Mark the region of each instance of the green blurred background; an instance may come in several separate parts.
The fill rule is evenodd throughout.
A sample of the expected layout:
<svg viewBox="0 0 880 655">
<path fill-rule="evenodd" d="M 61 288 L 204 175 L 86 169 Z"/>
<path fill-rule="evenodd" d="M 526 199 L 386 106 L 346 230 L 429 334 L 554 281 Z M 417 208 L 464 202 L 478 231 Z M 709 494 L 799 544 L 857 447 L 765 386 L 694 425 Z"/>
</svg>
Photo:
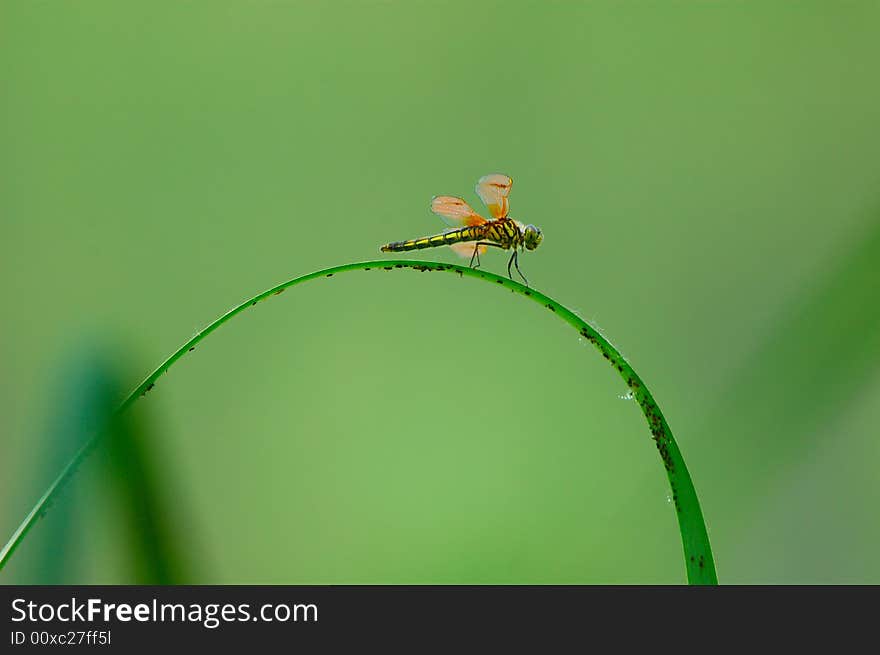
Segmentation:
<svg viewBox="0 0 880 655">
<path fill-rule="evenodd" d="M 545 244 L 522 260 L 532 284 L 596 322 L 629 358 L 656 396 L 680 444 L 700 495 L 721 582 L 880 582 L 880 439 L 880 129 L 880 5 L 875 2 L 282 2 L 41 2 L 6 0 L 0 6 L 0 281 L 0 541 L 5 541 L 83 436 L 58 437 L 76 416 L 67 407 L 95 350 L 128 390 L 194 332 L 244 298 L 285 279 L 326 266 L 377 257 L 380 243 L 432 233 L 445 226 L 426 208 L 433 194 L 460 194 L 478 207 L 472 185 L 480 175 L 498 170 L 514 177 L 511 214 L 543 227 Z M 349 274 L 292 290 L 225 326 L 170 372 L 134 411 L 152 469 L 156 519 L 179 560 L 171 580 L 199 583 L 677 583 L 685 581 L 680 539 L 663 468 L 638 407 L 602 357 L 541 307 L 454 275 Z M 94 456 L 0 574 L 2 583 L 154 581 L 138 569 L 133 530 L 108 458 Z M 483 266 L 503 273 L 507 259 L 489 252 Z M 438 250 L 426 257 L 458 262 L 453 253 Z"/>
</svg>

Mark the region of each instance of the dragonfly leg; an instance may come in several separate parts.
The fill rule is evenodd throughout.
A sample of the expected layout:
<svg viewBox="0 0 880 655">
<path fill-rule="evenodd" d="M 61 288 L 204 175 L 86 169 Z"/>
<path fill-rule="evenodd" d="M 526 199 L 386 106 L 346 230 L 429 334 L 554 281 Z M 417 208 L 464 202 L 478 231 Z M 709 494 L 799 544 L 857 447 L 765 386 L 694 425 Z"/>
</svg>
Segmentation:
<svg viewBox="0 0 880 655">
<path fill-rule="evenodd" d="M 519 275 L 524 281 L 526 286 L 528 287 L 529 283 L 527 279 L 521 271 L 518 265 L 518 254 L 515 249 L 508 264 L 508 271 L 510 276 L 510 264 L 512 263 L 516 269 Z"/>
<path fill-rule="evenodd" d="M 473 253 L 470 262 L 470 268 L 480 268 L 479 248 L 479 244 L 475 244 Z M 476 265 L 473 264 L 476 259 Z"/>
<path fill-rule="evenodd" d="M 474 252 L 471 258 L 470 265 L 471 268 L 480 268 L 479 246 L 484 246 L 501 247 L 500 245 L 495 243 L 489 242 L 476 242 L 474 245 Z M 476 265 L 474 265 L 474 261 L 476 261 Z"/>
</svg>

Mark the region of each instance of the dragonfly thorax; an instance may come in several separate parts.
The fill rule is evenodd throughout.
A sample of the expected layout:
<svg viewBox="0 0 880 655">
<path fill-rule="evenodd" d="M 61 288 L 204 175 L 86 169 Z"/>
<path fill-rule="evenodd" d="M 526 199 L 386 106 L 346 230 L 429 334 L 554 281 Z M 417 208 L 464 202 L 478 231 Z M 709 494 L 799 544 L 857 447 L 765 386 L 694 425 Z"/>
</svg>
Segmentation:
<svg viewBox="0 0 880 655">
<path fill-rule="evenodd" d="M 540 229 L 533 225 L 525 225 L 518 221 L 509 217 L 503 217 L 487 223 L 482 226 L 481 238 L 493 241 L 505 249 L 515 248 L 524 248 L 530 250 L 537 248 L 543 238 Z"/>
</svg>

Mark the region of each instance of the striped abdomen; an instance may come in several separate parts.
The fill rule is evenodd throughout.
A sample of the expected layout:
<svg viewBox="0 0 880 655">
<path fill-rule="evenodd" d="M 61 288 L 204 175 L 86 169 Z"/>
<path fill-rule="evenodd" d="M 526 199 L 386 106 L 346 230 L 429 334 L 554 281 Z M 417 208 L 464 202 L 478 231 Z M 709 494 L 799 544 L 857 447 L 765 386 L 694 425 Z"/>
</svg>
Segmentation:
<svg viewBox="0 0 880 655">
<path fill-rule="evenodd" d="M 448 245 L 464 242 L 483 241 L 490 241 L 504 248 L 508 248 L 518 245 L 520 237 L 519 229 L 513 221 L 508 219 L 500 219 L 479 225 L 462 228 L 427 237 L 411 240 L 390 243 L 381 247 L 381 251 L 386 252 L 406 251 Z"/>
<path fill-rule="evenodd" d="M 486 238 L 486 225 L 479 225 L 453 230 L 432 236 L 410 240 L 390 243 L 381 247 L 382 252 L 394 252 L 428 248 L 464 242 L 478 241 Z"/>
</svg>

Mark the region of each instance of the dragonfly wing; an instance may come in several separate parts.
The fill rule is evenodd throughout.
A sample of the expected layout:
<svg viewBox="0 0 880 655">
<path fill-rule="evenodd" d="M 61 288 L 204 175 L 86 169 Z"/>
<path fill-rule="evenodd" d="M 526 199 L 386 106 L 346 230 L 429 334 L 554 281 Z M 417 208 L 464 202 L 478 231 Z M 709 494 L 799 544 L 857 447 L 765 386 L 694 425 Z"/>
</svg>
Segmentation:
<svg viewBox="0 0 880 655">
<path fill-rule="evenodd" d="M 507 217 L 509 210 L 508 198 L 512 184 L 512 179 L 505 175 L 496 173 L 483 176 L 478 181 L 476 188 L 477 193 L 489 210 L 492 217 L 496 219 Z"/>
<path fill-rule="evenodd" d="M 432 199 L 431 210 L 432 212 L 442 217 L 446 223 L 452 227 L 462 227 L 478 225 L 487 222 L 484 218 L 478 214 L 461 198 L 449 196 L 436 196 Z"/>
<path fill-rule="evenodd" d="M 484 245 L 478 245 L 473 242 L 461 242 L 459 243 L 451 244 L 450 249 L 462 258 L 471 258 L 474 253 L 474 249 L 477 248 L 479 255 L 485 254 L 488 248 Z"/>
</svg>

